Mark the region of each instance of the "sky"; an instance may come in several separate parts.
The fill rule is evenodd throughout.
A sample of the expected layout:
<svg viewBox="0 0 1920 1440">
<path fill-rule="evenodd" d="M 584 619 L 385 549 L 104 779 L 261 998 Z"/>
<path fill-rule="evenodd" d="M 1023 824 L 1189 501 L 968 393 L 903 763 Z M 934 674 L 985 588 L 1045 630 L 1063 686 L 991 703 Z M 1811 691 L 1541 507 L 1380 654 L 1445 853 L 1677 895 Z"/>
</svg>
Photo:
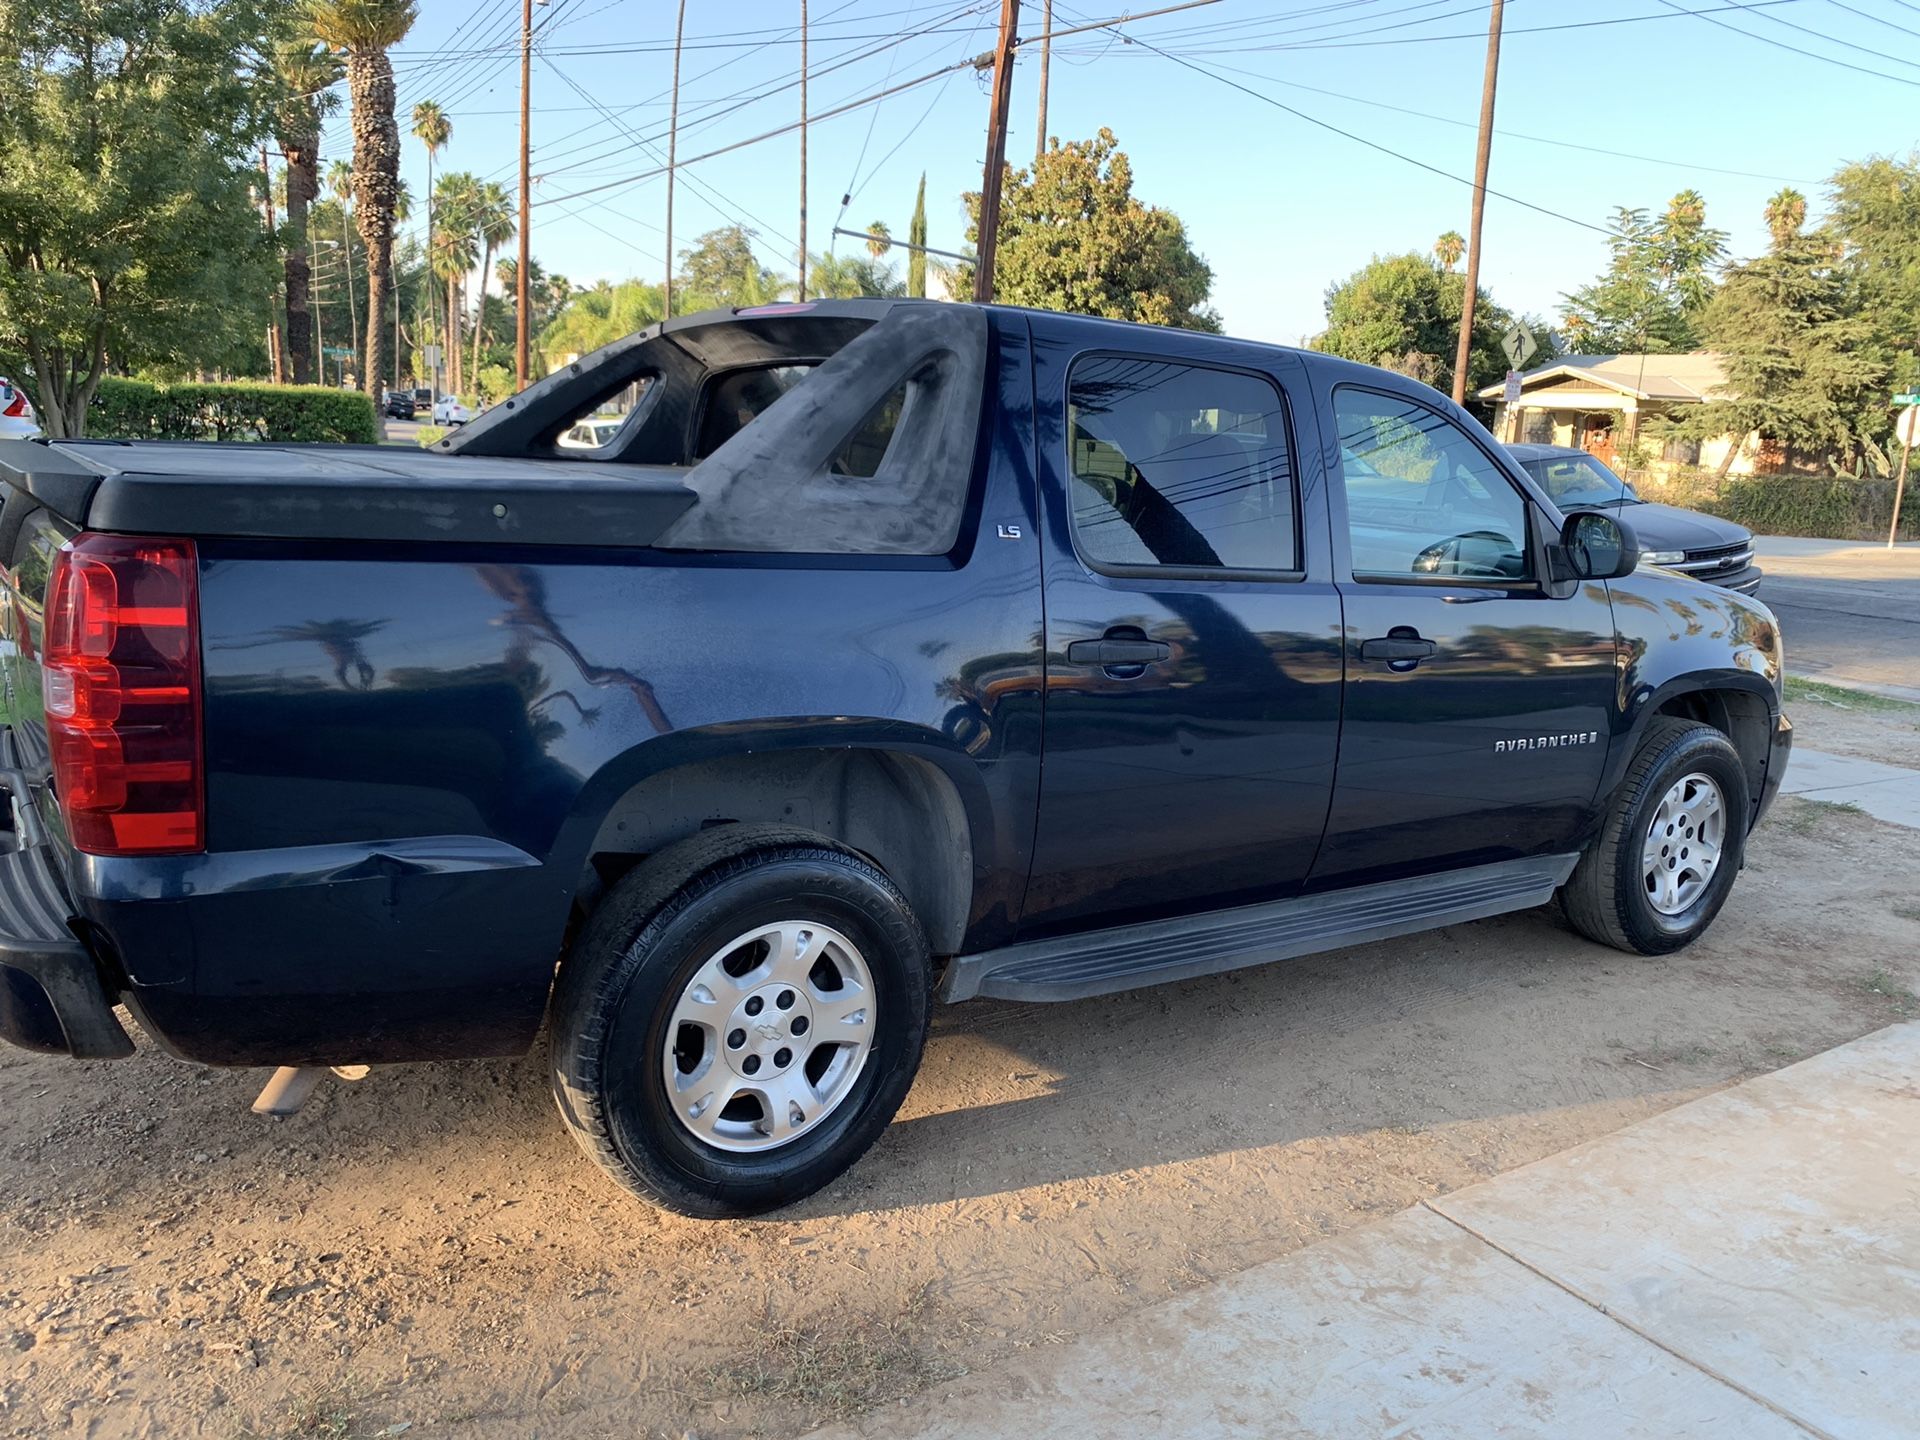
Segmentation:
<svg viewBox="0 0 1920 1440">
<path fill-rule="evenodd" d="M 1054 40 L 1047 131 L 1064 140 L 1111 128 L 1132 162 L 1136 197 L 1175 212 L 1214 273 L 1213 301 L 1231 335 L 1294 344 L 1322 329 L 1326 288 L 1378 255 L 1427 250 L 1444 230 L 1467 231 L 1488 14 L 1487 0 L 1220 0 L 1211 4 Z M 1784 183 L 1804 190 L 1818 219 L 1828 176 L 1845 161 L 1920 148 L 1920 4 L 1907 0 L 1507 0 L 1481 282 L 1507 309 L 1557 320 L 1560 298 L 1606 265 L 1604 226 L 1616 205 L 1660 210 L 1676 190 L 1698 188 L 1736 257 L 1764 249 L 1763 203 Z M 663 275 L 666 183 L 653 172 L 665 160 L 675 14 L 673 0 L 551 0 L 534 8 L 532 254 L 579 285 Z M 766 262 L 790 274 L 798 250 L 800 138 L 791 132 L 703 160 L 698 157 L 798 120 L 799 0 L 687 0 L 674 249 L 719 224 L 746 224 Z M 986 75 L 966 67 L 809 127 L 808 248 L 859 246 L 829 232 L 882 220 L 904 238 L 920 173 L 927 177 L 930 246 L 966 250 L 962 192 L 979 188 L 988 108 Z M 426 152 L 406 131 L 414 102 L 433 98 L 451 115 L 453 138 L 435 165 L 517 183 L 519 0 L 419 0 L 420 20 L 394 53 L 405 179 L 416 198 L 426 192 Z M 990 50 L 1000 0 L 810 0 L 809 105 L 815 116 Z M 1040 44 L 1030 44 L 1014 68 L 1008 158 L 1023 165 L 1035 151 Z M 1152 1 L 1054 0 L 1054 30 L 1160 7 Z M 350 149 L 344 104 L 323 136 L 322 166 Z M 1019 34 L 1042 34 L 1044 0 L 1025 0 Z"/>
</svg>

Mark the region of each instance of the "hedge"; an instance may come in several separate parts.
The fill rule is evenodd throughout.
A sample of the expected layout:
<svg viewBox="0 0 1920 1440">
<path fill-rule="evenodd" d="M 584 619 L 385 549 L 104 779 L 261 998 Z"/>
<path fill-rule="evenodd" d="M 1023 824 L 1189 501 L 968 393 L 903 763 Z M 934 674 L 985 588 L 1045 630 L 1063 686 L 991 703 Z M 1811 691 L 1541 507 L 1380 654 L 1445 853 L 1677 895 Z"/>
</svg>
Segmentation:
<svg viewBox="0 0 1920 1440">
<path fill-rule="evenodd" d="M 382 428 L 370 397 L 362 393 L 317 386 L 185 383 L 165 385 L 115 378 L 102 379 L 88 415 L 88 433 L 95 437 L 182 440 L 378 443 Z"/>
<path fill-rule="evenodd" d="M 1893 479 L 1788 473 L 1720 479 L 1709 471 L 1680 472 L 1665 481 L 1637 481 L 1636 487 L 1643 498 L 1719 515 L 1761 534 L 1856 540 L 1885 540 L 1891 520 L 1895 486 Z M 1910 475 L 1902 508 L 1901 537 L 1920 539 L 1920 475 Z"/>
</svg>

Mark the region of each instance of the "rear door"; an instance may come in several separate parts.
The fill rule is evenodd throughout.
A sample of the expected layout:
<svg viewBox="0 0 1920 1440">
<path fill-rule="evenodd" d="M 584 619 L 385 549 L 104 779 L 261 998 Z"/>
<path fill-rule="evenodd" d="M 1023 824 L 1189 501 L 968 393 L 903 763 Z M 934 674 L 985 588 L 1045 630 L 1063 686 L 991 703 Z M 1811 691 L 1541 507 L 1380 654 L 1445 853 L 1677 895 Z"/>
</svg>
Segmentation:
<svg viewBox="0 0 1920 1440">
<path fill-rule="evenodd" d="M 1285 896 L 1301 888 L 1319 842 L 1331 792 L 1340 707 L 1340 601 L 1329 570 L 1325 497 L 1317 473 L 1303 473 L 1296 457 L 1314 452 L 1315 424 L 1303 367 L 1296 358 L 1254 346 L 1163 333 L 1140 344 L 1137 332 L 1072 319 L 1034 316 L 1036 409 L 1044 510 L 1047 693 L 1039 823 L 1022 929 L 1030 933 L 1124 922 Z"/>
<path fill-rule="evenodd" d="M 1575 849 L 1590 812 L 1606 756 L 1616 671 L 1611 604 L 1604 584 L 1591 582 L 1558 599 L 1539 583 L 1545 515 L 1495 460 L 1488 442 L 1439 408 L 1396 391 L 1343 383 L 1331 389 L 1323 416 L 1338 441 L 1331 498 L 1345 622 L 1345 695 L 1339 768 L 1326 835 L 1312 876 L 1315 889 Z"/>
</svg>

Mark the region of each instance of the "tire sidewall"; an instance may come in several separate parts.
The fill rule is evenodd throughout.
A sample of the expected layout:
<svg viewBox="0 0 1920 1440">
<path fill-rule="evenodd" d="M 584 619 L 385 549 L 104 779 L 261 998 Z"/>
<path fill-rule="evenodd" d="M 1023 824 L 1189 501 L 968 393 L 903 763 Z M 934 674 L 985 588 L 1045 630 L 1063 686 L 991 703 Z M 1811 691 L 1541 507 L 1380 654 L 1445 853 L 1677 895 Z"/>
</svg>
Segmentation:
<svg viewBox="0 0 1920 1440">
<path fill-rule="evenodd" d="M 872 1143 L 905 1096 L 924 1044 L 929 1008 L 929 978 L 925 942 L 902 899 L 861 862 L 828 850 L 770 856 L 702 888 L 691 902 L 653 917 L 621 945 L 623 980 L 609 999 L 599 1067 L 608 1141 L 621 1161 L 647 1176 L 650 1189 L 684 1193 L 694 1207 L 735 1214 L 770 1209 L 800 1198 L 832 1180 Z M 766 1152 L 730 1152 L 708 1145 L 688 1131 L 671 1109 L 662 1067 L 670 1016 L 691 977 L 722 947 L 759 925 L 812 919 L 840 931 L 860 950 L 874 983 L 873 1043 L 852 1090 L 823 1122 L 788 1145 Z"/>
<path fill-rule="evenodd" d="M 1642 953 L 1662 953 L 1681 948 L 1706 931 L 1727 899 L 1744 860 L 1749 804 L 1749 784 L 1737 751 L 1717 732 L 1702 728 L 1679 735 L 1630 803 L 1619 836 L 1615 871 L 1619 887 L 1618 906 L 1622 921 Z M 1685 909 L 1671 916 L 1656 910 L 1646 893 L 1642 857 L 1647 828 L 1662 798 L 1679 779 L 1692 772 L 1703 773 L 1717 785 L 1727 812 L 1726 837 L 1719 866 L 1701 895 Z"/>
</svg>

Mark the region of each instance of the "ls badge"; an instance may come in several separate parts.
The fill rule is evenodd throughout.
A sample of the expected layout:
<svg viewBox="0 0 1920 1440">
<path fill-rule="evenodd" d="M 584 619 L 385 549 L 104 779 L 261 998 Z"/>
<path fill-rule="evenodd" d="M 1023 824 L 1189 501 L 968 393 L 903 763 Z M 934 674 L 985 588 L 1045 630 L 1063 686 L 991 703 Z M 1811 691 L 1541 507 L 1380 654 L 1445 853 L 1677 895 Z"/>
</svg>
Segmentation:
<svg viewBox="0 0 1920 1440">
<path fill-rule="evenodd" d="M 998 538 L 1009 540 L 1017 540 L 1022 538 L 1021 526 L 1002 523 L 998 525 Z"/>
</svg>

